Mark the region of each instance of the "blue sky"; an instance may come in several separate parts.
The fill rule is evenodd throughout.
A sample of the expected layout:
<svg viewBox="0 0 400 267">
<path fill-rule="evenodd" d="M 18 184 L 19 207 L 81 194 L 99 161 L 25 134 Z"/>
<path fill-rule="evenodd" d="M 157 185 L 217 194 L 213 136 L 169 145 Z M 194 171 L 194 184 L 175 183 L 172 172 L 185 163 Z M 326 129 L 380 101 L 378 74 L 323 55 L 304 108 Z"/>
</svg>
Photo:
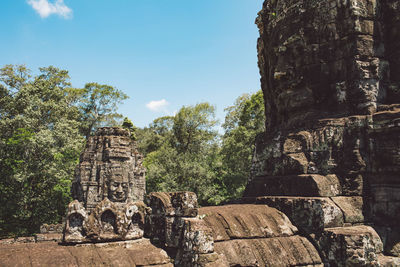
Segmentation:
<svg viewBox="0 0 400 267">
<path fill-rule="evenodd" d="M 235 99 L 242 94 L 257 91 L 260 87 L 257 64 L 256 41 L 259 34 L 254 23 L 257 13 L 262 7 L 263 0 L 65 0 L 1 0 L 0 5 L 0 36 L 0 66 L 7 64 L 24 64 L 35 72 L 40 67 L 52 65 L 69 71 L 73 87 L 83 87 L 86 82 L 95 82 L 113 85 L 131 97 L 120 106 L 119 112 L 128 117 L 139 127 L 146 126 L 158 117 L 172 114 L 184 105 L 192 105 L 206 101 L 217 107 L 217 119 L 223 122 L 225 114 L 224 108 L 233 104 Z"/>
</svg>

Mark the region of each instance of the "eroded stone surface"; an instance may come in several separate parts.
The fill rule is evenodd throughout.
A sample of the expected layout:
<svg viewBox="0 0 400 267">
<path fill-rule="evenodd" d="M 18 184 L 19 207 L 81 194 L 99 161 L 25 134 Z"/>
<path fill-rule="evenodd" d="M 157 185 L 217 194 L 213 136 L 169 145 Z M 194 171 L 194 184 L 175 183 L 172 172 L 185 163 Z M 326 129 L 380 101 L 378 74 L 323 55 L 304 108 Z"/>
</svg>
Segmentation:
<svg viewBox="0 0 400 267">
<path fill-rule="evenodd" d="M 150 243 L 148 239 L 142 239 L 135 241 L 116 242 L 105 244 L 87 244 L 79 246 L 61 246 L 54 242 L 24 244 L 4 245 L 0 244 L 0 262 L 2 266 L 158 266 L 172 267 L 173 265 L 166 252 L 161 249 L 156 247 Z"/>
<path fill-rule="evenodd" d="M 317 243 L 324 256 L 327 261 L 327 263 L 333 266 L 379 266 L 378 256 L 383 252 L 383 245 L 380 238 L 373 228 L 361 225 L 361 226 L 331 228 L 327 228 L 320 236 L 316 236 Z"/>
<path fill-rule="evenodd" d="M 229 263 L 229 266 L 308 266 L 321 266 L 322 262 L 316 250 L 308 240 L 303 237 L 297 236 L 285 237 L 281 237 L 258 239 L 242 239 L 219 242 L 215 244 L 215 249 L 219 254 L 224 255 Z"/>
<path fill-rule="evenodd" d="M 144 203 L 145 182 L 144 169 L 141 164 L 142 158 L 130 137 L 129 131 L 116 127 L 104 127 L 97 130 L 94 136 L 89 137 L 84 151 L 81 156 L 80 163 L 76 171 L 76 178 L 72 187 L 73 196 L 75 200 L 69 204 L 64 233 L 64 242 L 74 243 L 137 239 L 143 237 L 144 233 L 145 216 L 148 210 Z"/>
<path fill-rule="evenodd" d="M 382 240 L 386 254 L 397 256 L 399 243 L 397 222 L 400 218 L 400 182 L 398 175 L 400 168 L 400 96 L 398 48 L 400 24 L 400 0 L 364 0 L 342 1 L 333 0 L 309 1 L 274 0 L 265 2 L 256 22 L 259 28 L 258 55 L 262 89 L 264 94 L 266 114 L 266 133 L 258 137 L 254 154 L 251 179 L 245 191 L 243 202 L 249 203 L 262 203 L 276 208 L 285 213 L 301 232 L 322 237 L 319 247 L 325 264 L 335 266 L 379 266 L 380 258 L 388 265 L 397 261 L 382 256 Z M 371 225 L 378 230 L 379 237 L 373 229 L 361 224 Z"/>
<path fill-rule="evenodd" d="M 313 197 L 294 197 L 267 196 L 263 197 L 243 199 L 244 201 L 261 204 L 265 204 L 278 210 L 284 213 L 290 220 L 294 224 L 303 231 L 307 233 L 315 233 L 320 232 L 329 227 L 340 227 L 344 225 L 343 213 L 339 207 L 329 198 Z"/>
<path fill-rule="evenodd" d="M 93 210 L 105 197 L 114 202 L 143 201 L 145 190 L 145 171 L 142 165 L 142 157 L 137 150 L 134 141 L 131 140 L 129 131 L 116 127 L 104 127 L 97 130 L 94 136 L 90 136 L 87 142 L 86 147 L 81 156 L 80 163 L 76 170 L 76 177 L 72 189 L 73 197 L 83 203 L 85 208 L 89 211 Z"/>
<path fill-rule="evenodd" d="M 336 175 L 328 175 L 326 176 L 314 174 L 300 174 L 302 175 L 282 176 L 279 177 L 275 176 L 258 176 L 254 178 L 252 182 L 248 187 L 246 191 L 246 196 L 248 197 L 266 195 L 273 196 L 316 196 L 327 197 L 336 196 L 341 194 L 341 185 Z"/>
<path fill-rule="evenodd" d="M 285 214 L 273 208 L 263 205 L 247 205 L 231 205 L 216 207 L 208 207 L 200 208 L 199 213 L 212 232 L 213 237 L 215 241 L 221 241 L 233 239 L 239 239 L 258 238 L 267 237 L 265 238 L 284 236 L 292 236 L 297 232 L 297 228 L 293 226 Z"/>
</svg>

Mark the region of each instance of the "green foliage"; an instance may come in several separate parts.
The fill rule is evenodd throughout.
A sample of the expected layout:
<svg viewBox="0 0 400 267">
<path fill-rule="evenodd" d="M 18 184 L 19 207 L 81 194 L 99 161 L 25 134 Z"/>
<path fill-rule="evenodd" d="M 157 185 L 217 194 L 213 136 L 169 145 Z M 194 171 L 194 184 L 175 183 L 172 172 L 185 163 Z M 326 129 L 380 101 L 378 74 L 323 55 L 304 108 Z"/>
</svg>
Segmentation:
<svg viewBox="0 0 400 267">
<path fill-rule="evenodd" d="M 261 90 L 256 93 L 251 95 L 245 94 L 236 99 L 235 105 L 225 109 L 227 112 L 223 126 L 225 133 L 222 139 L 222 145 L 221 154 L 224 171 L 223 180 L 224 187 L 227 191 L 227 195 L 232 198 L 240 197 L 244 189 L 250 174 L 252 155 L 253 155 L 255 138 L 258 134 L 265 131 L 265 119 L 263 95 Z"/>
<path fill-rule="evenodd" d="M 122 124 L 122 128 L 129 130 L 131 139 L 133 140 L 137 140 L 136 133 L 137 129 L 138 129 L 132 122 L 129 118 L 125 117 Z"/>
<path fill-rule="evenodd" d="M 164 145 L 171 144 L 173 137 L 172 127 L 174 123 L 174 117 L 170 116 L 166 116 L 155 119 L 149 126 L 142 129 L 138 129 L 137 134 L 138 143 L 138 147 L 141 152 L 146 157 L 150 153 L 158 150 Z"/>
<path fill-rule="evenodd" d="M 187 190 L 197 192 L 199 203 L 203 205 L 218 204 L 224 201 L 240 197 L 249 176 L 255 136 L 264 130 L 264 124 L 265 118 L 262 92 L 260 91 L 252 95 L 244 95 L 238 98 L 233 106 L 226 108 L 227 114 L 223 125 L 225 132 L 221 142 L 217 133 L 213 128 L 216 124 L 214 117 L 214 107 L 207 103 L 203 103 L 193 106 L 182 107 L 175 116 L 157 118 L 148 128 L 138 130 L 138 142 L 140 151 L 145 155 L 144 165 L 147 169 L 147 191 L 176 191 Z"/>
<path fill-rule="evenodd" d="M 80 107 L 82 112 L 83 118 L 82 120 L 84 133 L 87 139 L 92 134 L 97 127 L 108 125 L 118 125 L 117 120 L 123 116 L 116 112 L 118 104 L 129 97 L 121 91 L 112 86 L 95 83 L 87 83 L 81 92 L 81 102 Z"/>
<path fill-rule="evenodd" d="M 79 160 L 79 156 L 84 144 L 84 138 L 82 131 L 87 125 L 86 119 L 91 119 L 90 123 L 95 127 L 99 123 L 82 112 L 89 110 L 88 94 L 96 97 L 100 94 L 103 99 L 115 99 L 111 89 L 107 88 L 98 93 L 88 93 L 96 90 L 92 87 L 82 89 L 72 88 L 69 79 L 68 72 L 54 67 L 40 68 L 40 73 L 34 77 L 30 76 L 30 71 L 24 66 L 7 65 L 0 70 L 0 168 L 1 172 L 0 183 L 0 236 L 21 235 L 27 235 L 38 231 L 41 224 L 46 223 L 59 223 L 64 215 L 66 206 L 71 199 L 70 194 L 70 188 L 75 168 Z M 105 109 L 104 105 L 113 106 L 112 100 L 101 100 L 101 115 L 106 118 L 110 109 Z M 112 97 L 105 96 L 109 91 Z M 97 108 L 96 104 L 89 106 Z M 98 99 L 91 102 L 97 103 Z M 97 117 L 103 122 L 102 117 Z"/>
<path fill-rule="evenodd" d="M 204 146 L 216 136 L 216 132 L 211 129 L 216 125 L 217 121 L 214 120 L 215 114 L 215 108 L 208 103 L 201 103 L 194 106 L 182 107 L 174 117 L 174 121 L 172 129 L 176 148 L 180 153 L 195 153 L 201 150 L 203 146 Z"/>
<path fill-rule="evenodd" d="M 216 204 L 219 200 L 216 196 L 218 187 L 215 169 L 218 162 L 215 160 L 219 149 L 216 140 L 217 132 L 211 128 L 216 124 L 214 112 L 215 108 L 207 103 L 201 103 L 194 106 L 185 106 L 180 109 L 175 116 L 158 118 L 149 127 L 142 130 L 140 134 L 139 143 L 139 147 L 146 155 L 144 164 L 147 169 L 147 188 L 149 192 L 154 191 L 178 191 L 187 190 L 197 192 L 199 203 L 204 204 Z"/>
</svg>

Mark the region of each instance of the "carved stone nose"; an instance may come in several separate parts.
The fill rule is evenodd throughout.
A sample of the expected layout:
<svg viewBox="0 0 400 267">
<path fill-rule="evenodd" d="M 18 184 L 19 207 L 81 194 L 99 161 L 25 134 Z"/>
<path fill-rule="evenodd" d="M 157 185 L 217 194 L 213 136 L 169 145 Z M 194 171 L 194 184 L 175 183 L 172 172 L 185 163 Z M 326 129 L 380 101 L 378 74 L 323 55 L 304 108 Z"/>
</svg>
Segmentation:
<svg viewBox="0 0 400 267">
<path fill-rule="evenodd" d="M 123 192 L 122 187 L 122 186 L 120 183 L 117 189 L 117 192 Z"/>
</svg>

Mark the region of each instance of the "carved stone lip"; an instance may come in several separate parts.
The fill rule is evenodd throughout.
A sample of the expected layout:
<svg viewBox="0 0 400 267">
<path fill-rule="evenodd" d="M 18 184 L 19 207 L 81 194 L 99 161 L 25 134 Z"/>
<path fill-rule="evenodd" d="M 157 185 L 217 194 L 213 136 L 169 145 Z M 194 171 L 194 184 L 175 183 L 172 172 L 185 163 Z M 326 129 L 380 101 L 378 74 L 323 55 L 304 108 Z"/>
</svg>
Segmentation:
<svg viewBox="0 0 400 267">
<path fill-rule="evenodd" d="M 125 194 L 123 193 L 114 193 L 114 194 L 111 199 L 117 201 L 125 201 L 126 199 Z"/>
</svg>

